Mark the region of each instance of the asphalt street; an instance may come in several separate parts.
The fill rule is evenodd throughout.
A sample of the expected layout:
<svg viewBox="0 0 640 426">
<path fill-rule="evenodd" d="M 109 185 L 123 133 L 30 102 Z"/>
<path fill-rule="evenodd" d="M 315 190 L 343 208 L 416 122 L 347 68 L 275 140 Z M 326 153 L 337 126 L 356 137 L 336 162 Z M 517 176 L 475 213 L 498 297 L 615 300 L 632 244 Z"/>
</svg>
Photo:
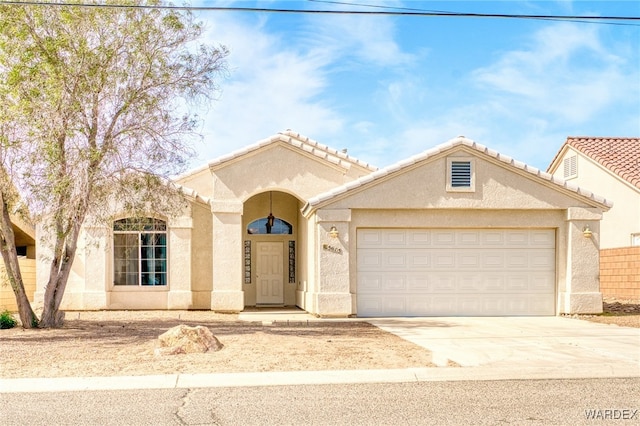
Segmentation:
<svg viewBox="0 0 640 426">
<path fill-rule="evenodd" d="M 0 418 L 3 425 L 283 425 L 485 425 L 507 424 L 559 425 L 640 424 L 640 378 L 601 379 L 472 381 L 392 383 L 200 388 L 196 389 L 162 389 L 28 393 L 0 393 Z"/>
</svg>

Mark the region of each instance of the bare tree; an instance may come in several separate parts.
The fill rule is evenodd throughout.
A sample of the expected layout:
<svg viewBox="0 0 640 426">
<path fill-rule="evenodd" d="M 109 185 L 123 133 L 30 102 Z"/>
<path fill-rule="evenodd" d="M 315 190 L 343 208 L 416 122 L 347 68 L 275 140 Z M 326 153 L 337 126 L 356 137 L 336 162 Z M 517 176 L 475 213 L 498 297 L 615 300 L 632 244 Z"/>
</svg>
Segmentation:
<svg viewBox="0 0 640 426">
<path fill-rule="evenodd" d="M 56 327 L 62 323 L 60 306 L 75 254 L 81 227 L 88 215 L 101 218 L 106 205 L 115 203 L 132 212 L 158 205 L 171 190 L 165 178 L 182 170 L 192 152 L 192 137 L 196 136 L 197 117 L 188 112 L 198 102 L 211 100 L 218 91 L 217 80 L 225 71 L 227 51 L 225 47 L 197 44 L 204 30 L 189 12 L 155 8 L 103 8 L 99 7 L 6 5 L 0 7 L 0 81 L 0 101 L 9 111 L 4 121 L 6 131 L 0 131 L 0 143 L 4 151 L 0 157 L 7 188 L 16 188 L 31 213 L 51 237 L 51 257 L 40 327 Z M 2 215 L 2 240 L 8 239 L 8 216 Z M 9 263 L 14 255 L 8 250 Z M 18 299 L 19 306 L 26 301 Z"/>
</svg>

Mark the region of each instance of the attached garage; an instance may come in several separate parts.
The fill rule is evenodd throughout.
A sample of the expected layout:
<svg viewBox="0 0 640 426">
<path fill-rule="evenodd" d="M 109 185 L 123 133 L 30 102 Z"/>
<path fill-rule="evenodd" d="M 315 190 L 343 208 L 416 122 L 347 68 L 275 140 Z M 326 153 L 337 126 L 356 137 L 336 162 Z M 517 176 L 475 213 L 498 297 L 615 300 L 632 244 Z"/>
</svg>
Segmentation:
<svg viewBox="0 0 640 426">
<path fill-rule="evenodd" d="M 480 316 L 524 315 L 555 315 L 555 231 L 551 229 L 358 229 L 357 234 L 357 316 L 434 316 L 457 315 Z"/>
<path fill-rule="evenodd" d="M 597 313 L 602 311 L 602 296 L 599 290 L 598 265 L 599 222 L 611 203 L 598 196 L 461 137 L 363 177 L 309 200 L 302 213 L 316 226 L 315 233 L 319 240 L 313 270 L 315 281 L 305 287 L 300 297 L 312 311 L 328 317 L 344 313 L 361 317 L 447 316 L 548 316 L 569 313 Z"/>
</svg>

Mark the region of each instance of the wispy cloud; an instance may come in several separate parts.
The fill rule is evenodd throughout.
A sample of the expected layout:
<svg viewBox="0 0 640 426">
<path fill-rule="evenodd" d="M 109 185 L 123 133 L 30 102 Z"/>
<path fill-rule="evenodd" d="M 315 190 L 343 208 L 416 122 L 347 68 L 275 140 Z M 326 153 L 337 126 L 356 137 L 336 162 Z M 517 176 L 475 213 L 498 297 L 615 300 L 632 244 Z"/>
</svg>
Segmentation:
<svg viewBox="0 0 640 426">
<path fill-rule="evenodd" d="M 204 129 L 206 146 L 200 149 L 200 163 L 269 136 L 278 131 L 291 128 L 337 148 L 348 148 L 351 154 L 381 167 L 422 151 L 458 135 L 463 135 L 543 169 L 567 136 L 573 134 L 608 133 L 614 135 L 637 134 L 640 92 L 637 82 L 638 48 L 633 37 L 611 40 L 607 27 L 569 23 L 540 23 L 532 34 L 518 33 L 499 47 L 477 45 L 485 50 L 468 63 L 468 51 L 450 53 L 448 40 L 427 36 L 422 43 L 409 43 L 399 35 L 395 20 L 352 16 L 336 17 L 316 16 L 291 19 L 270 16 L 225 15 L 228 19 L 214 21 L 207 37 L 230 48 L 230 78 L 222 83 L 222 97 L 209 111 Z M 464 59 L 464 65 L 458 63 L 455 59 Z"/>
<path fill-rule="evenodd" d="M 238 20 L 223 20 L 208 32 L 208 39 L 226 45 L 230 50 L 229 64 L 230 74 L 228 80 L 222 82 L 222 97 L 212 106 L 205 119 L 205 147 L 200 147 L 199 161 L 205 161 L 274 134 L 287 128 L 303 129 L 306 133 L 329 127 L 339 129 L 342 125 L 342 119 L 335 114 L 330 107 L 316 98 L 327 85 L 326 67 L 329 59 L 324 53 L 312 50 L 300 51 L 287 40 L 266 30 L 263 22 L 245 22 Z"/>
<path fill-rule="evenodd" d="M 468 97 L 437 111 L 428 118 L 417 117 L 410 127 L 399 130 L 388 138 L 388 147 L 393 146 L 393 140 L 405 140 L 404 151 L 424 149 L 423 142 L 430 139 L 434 145 L 457 135 L 462 134 L 540 168 L 545 168 L 566 137 L 572 134 L 590 134 L 596 121 L 601 129 L 604 122 L 608 129 L 604 132 L 611 135 L 637 134 L 640 129 L 640 88 L 638 84 L 637 65 L 630 64 L 624 53 L 628 48 L 624 42 L 616 46 L 621 51 L 613 51 L 610 46 L 604 47 L 600 27 L 561 23 L 554 23 L 544 27 L 532 35 L 522 47 L 501 53 L 494 62 L 471 71 L 469 75 Z M 611 116 L 611 110 L 616 110 L 615 116 Z"/>
<path fill-rule="evenodd" d="M 536 33 L 527 48 L 506 53 L 495 63 L 477 70 L 472 74 L 476 80 L 487 92 L 491 98 L 513 104 L 520 113 L 528 110 L 545 117 L 553 122 L 584 123 L 608 105 L 628 95 L 630 76 L 626 75 L 621 66 L 625 59 L 603 48 L 596 27 L 579 26 L 574 24 L 563 23 L 549 26 Z"/>
<path fill-rule="evenodd" d="M 291 128 L 328 143 L 343 131 L 350 119 L 338 110 L 345 101 L 339 93 L 328 94 L 329 86 L 341 78 L 341 73 L 349 73 L 350 64 L 354 61 L 357 68 L 394 66 L 411 60 L 411 55 L 402 53 L 393 36 L 393 26 L 380 19 L 363 19 L 359 17 L 345 16 L 334 20 L 324 17 L 299 19 L 296 26 L 288 26 L 286 32 L 278 32 L 276 26 L 266 18 L 216 20 L 207 36 L 210 41 L 226 45 L 231 53 L 229 60 L 230 76 L 222 85 L 222 97 L 212 106 L 205 119 L 205 147 L 199 147 L 199 162 L 203 162 L 286 129 Z M 360 128 L 366 127 L 362 122 L 349 123 Z"/>
</svg>

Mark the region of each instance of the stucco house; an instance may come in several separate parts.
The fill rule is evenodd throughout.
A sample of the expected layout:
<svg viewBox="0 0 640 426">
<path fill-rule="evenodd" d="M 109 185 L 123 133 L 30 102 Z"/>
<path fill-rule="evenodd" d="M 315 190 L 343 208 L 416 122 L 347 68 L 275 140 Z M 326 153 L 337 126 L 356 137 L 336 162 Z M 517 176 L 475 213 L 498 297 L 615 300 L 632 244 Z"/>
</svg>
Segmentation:
<svg viewBox="0 0 640 426">
<path fill-rule="evenodd" d="M 604 194 L 614 203 L 614 207 L 604 214 L 601 223 L 601 233 L 600 248 L 604 249 L 633 246 L 640 246 L 640 138 L 568 137 L 552 161 L 547 170 L 550 174 L 579 186 L 588 188 L 600 194 Z"/>
<path fill-rule="evenodd" d="M 575 185 L 583 186 L 604 194 L 614 203 L 613 208 L 603 214 L 600 231 L 600 286 L 603 296 L 620 300 L 640 300 L 640 138 L 602 137 L 568 137 L 548 167 L 548 172 Z"/>
<path fill-rule="evenodd" d="M 297 306 L 318 316 L 345 316 L 544 315 L 602 311 L 602 298 L 598 282 L 599 223 L 611 204 L 603 198 L 501 154 L 462 136 L 380 170 L 292 131 L 285 131 L 215 160 L 176 179 L 190 205 L 181 215 L 134 220 L 115 213 L 112 227 L 85 227 L 63 302 L 62 309 L 204 309 L 234 313 L 250 306 Z M 36 298 L 42 297 L 46 277 L 39 276 Z"/>
</svg>

